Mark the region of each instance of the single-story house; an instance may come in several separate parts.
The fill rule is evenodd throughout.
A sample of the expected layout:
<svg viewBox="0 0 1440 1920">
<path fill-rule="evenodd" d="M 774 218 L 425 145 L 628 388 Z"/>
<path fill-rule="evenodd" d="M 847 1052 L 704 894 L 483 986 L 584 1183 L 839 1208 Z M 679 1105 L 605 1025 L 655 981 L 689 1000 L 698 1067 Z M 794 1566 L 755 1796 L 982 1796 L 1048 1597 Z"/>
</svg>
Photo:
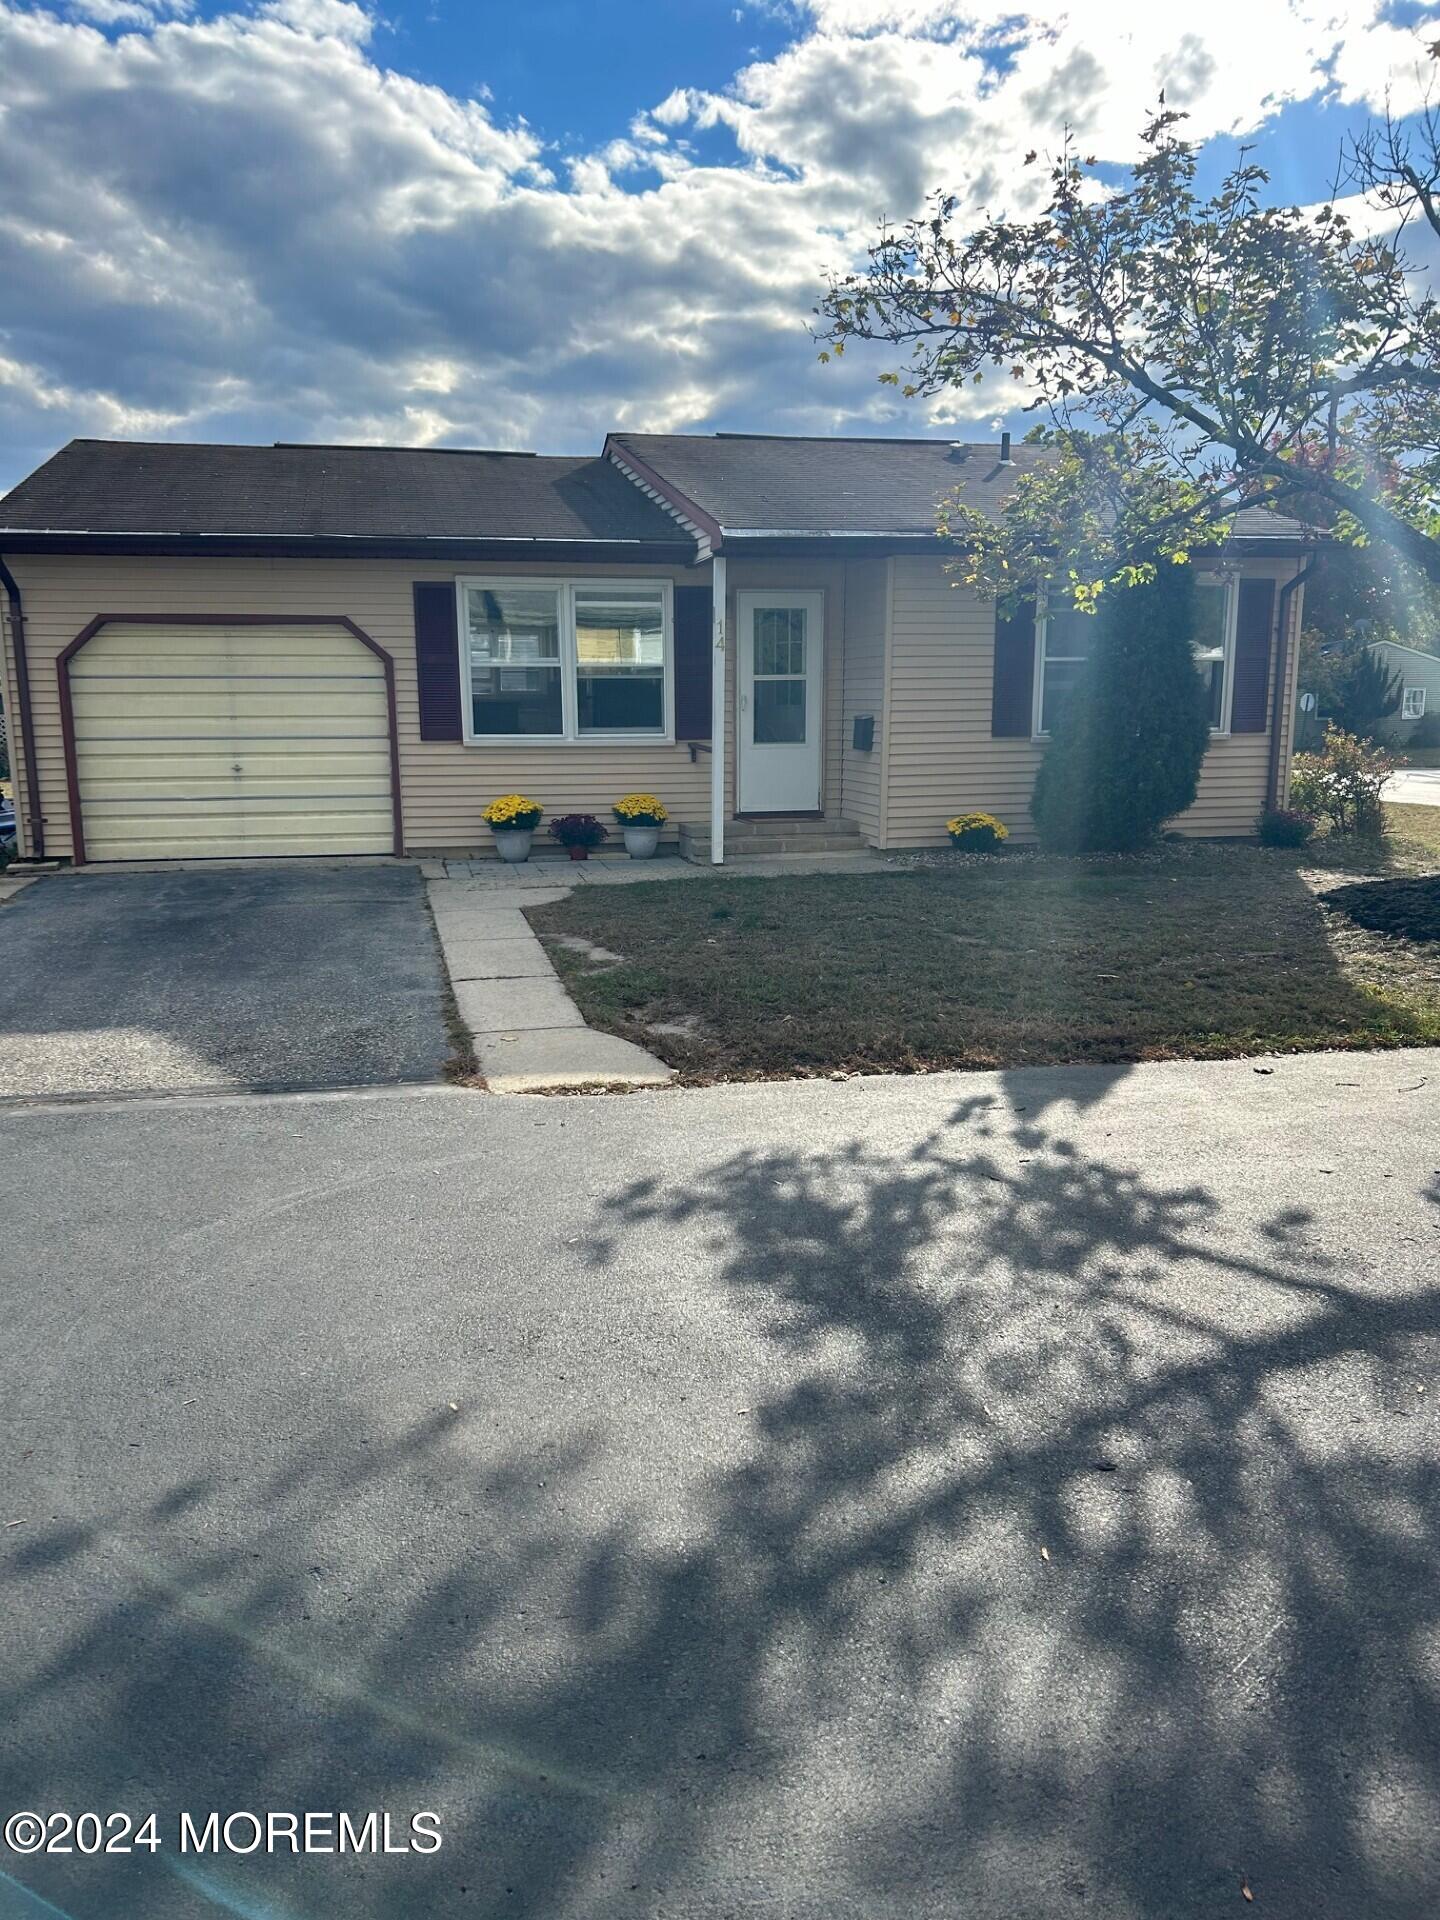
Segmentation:
<svg viewBox="0 0 1440 1920">
<path fill-rule="evenodd" d="M 481 809 L 493 796 L 520 790 L 556 813 L 608 810 L 629 789 L 657 793 L 693 856 L 716 861 L 785 821 L 882 849 L 941 845 L 954 812 L 987 809 L 1025 840 L 1035 767 L 1089 643 L 1089 622 L 1064 613 L 997 620 L 995 605 L 950 583 L 935 503 L 950 493 L 993 515 L 1038 448 L 945 441 L 619 433 L 594 457 L 376 447 L 71 442 L 0 501 L 0 601 L 23 855 L 84 861 L 487 849 Z M 1189 835 L 1243 836 L 1287 782 L 1304 548 L 1297 525 L 1250 511 L 1228 547 L 1198 561 L 1205 635 L 1196 662 L 1209 687 L 1214 734 L 1195 804 L 1177 825 Z"/>
<path fill-rule="evenodd" d="M 1369 650 L 1379 658 L 1392 677 L 1398 676 L 1401 684 L 1401 703 L 1396 712 L 1381 722 L 1376 730 L 1379 737 L 1389 743 L 1402 747 L 1410 743 L 1418 724 L 1429 715 L 1440 713 L 1440 656 L 1390 641 L 1372 642 Z"/>
</svg>

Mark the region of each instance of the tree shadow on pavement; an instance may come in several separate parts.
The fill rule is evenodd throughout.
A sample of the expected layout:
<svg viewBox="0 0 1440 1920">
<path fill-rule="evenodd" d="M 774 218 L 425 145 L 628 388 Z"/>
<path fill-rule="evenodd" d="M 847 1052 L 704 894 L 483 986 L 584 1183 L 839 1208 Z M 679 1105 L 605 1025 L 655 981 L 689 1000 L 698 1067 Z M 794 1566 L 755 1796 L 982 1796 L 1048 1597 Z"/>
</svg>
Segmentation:
<svg viewBox="0 0 1440 1920">
<path fill-rule="evenodd" d="M 277 1913 L 572 1916 L 1193 1915 L 1255 1898 L 1255 1911 L 1315 1920 L 1430 1914 L 1440 1888 L 1440 1634 L 1432 1384 L 1440 1334 L 1431 1219 L 1411 1271 L 1378 1275 L 1340 1254 L 1303 1207 L 1253 1211 L 1198 1184 L 1165 1186 L 1077 1149 L 1060 1128 L 978 1094 L 898 1156 L 864 1143 L 831 1153 L 734 1151 L 687 1178 L 640 1177 L 599 1203 L 590 1259 L 610 1269 L 642 1233 L 707 1253 L 695 1311 L 738 1312 L 754 1382 L 718 1439 L 707 1407 L 670 1458 L 634 1458 L 631 1501 L 598 1493 L 606 1431 L 538 1432 L 534 1448 L 492 1451 L 445 1417 L 385 1439 L 340 1406 L 278 1476 L 233 1496 L 200 1481 L 158 1496 L 145 1551 L 113 1546 L 134 1516 L 103 1517 L 12 1550 L 3 1574 L 37 1598 L 74 1557 L 112 1553 L 116 1595 L 52 1662 L 0 1692 L 0 1717 L 27 1740 L 5 1783 L 15 1804 L 60 1803 L 70 1758 L 59 1730 L 80 1705 L 119 1804 L 446 1808 L 445 1850 L 398 1864 L 191 1862 L 191 1879 L 99 1861 L 62 1883 L 80 1916 L 244 1911 L 237 1888 L 267 1887 Z M 427 1559 L 417 1516 L 438 1502 L 465 1515 L 467 1550 Z M 642 1487 L 664 1488 L 674 1519 L 656 1520 Z"/>
</svg>

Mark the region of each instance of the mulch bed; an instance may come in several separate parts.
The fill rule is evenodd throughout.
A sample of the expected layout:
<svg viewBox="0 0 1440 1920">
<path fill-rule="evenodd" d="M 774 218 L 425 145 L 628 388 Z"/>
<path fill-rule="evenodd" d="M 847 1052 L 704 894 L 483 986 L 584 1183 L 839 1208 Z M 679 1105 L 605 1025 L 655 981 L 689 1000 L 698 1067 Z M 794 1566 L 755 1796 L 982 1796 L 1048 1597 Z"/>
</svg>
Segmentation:
<svg viewBox="0 0 1440 1920">
<path fill-rule="evenodd" d="M 1440 941 L 1440 875 L 1367 881 L 1331 888 L 1321 896 L 1323 906 L 1368 930 L 1411 940 L 1429 942 Z"/>
</svg>

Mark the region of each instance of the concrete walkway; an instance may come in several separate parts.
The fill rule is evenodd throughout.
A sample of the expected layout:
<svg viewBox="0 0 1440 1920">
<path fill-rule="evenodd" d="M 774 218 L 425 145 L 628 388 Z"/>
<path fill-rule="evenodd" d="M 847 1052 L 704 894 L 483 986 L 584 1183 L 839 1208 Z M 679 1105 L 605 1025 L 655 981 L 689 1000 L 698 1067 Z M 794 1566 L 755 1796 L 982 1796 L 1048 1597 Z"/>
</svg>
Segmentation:
<svg viewBox="0 0 1440 1920">
<path fill-rule="evenodd" d="M 478 1064 L 492 1093 L 522 1093 L 602 1086 L 655 1087 L 668 1085 L 675 1075 L 665 1063 L 633 1043 L 589 1027 L 559 979 L 522 909 L 564 898 L 574 887 L 737 877 L 764 877 L 820 872 L 888 872 L 887 862 L 875 855 L 848 853 L 754 857 L 718 869 L 692 865 L 670 856 L 641 862 L 615 855 L 581 862 L 546 857 L 515 866 L 495 860 L 423 862 L 432 909 L 460 1017 L 473 1036 Z"/>
</svg>

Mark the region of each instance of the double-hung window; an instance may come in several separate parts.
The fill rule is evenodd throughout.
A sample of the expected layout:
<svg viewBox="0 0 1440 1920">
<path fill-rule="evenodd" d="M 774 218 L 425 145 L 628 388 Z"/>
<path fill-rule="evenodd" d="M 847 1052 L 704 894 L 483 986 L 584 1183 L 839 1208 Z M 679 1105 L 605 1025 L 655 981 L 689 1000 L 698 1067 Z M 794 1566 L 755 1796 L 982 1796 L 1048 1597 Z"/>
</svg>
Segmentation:
<svg viewBox="0 0 1440 1920">
<path fill-rule="evenodd" d="M 669 583 L 598 579 L 561 580 L 533 577 L 462 578 L 457 583 L 466 740 L 472 743 L 666 741 L 673 736 L 672 595 Z"/>
<path fill-rule="evenodd" d="M 1036 621 L 1036 673 L 1034 729 L 1037 735 L 1047 735 L 1057 723 L 1080 678 L 1090 653 L 1095 627 L 1094 616 L 1078 611 L 1058 594 L 1048 596 L 1042 593 Z"/>
<path fill-rule="evenodd" d="M 1427 689 L 1423 686 L 1413 685 L 1403 687 L 1401 715 L 1402 720 L 1417 720 L 1424 717 L 1426 709 L 1426 695 Z"/>
<path fill-rule="evenodd" d="M 1230 725 L 1230 707 L 1238 600 L 1238 580 L 1233 576 L 1228 578 L 1200 573 L 1195 578 L 1195 623 L 1192 641 L 1196 665 L 1204 687 L 1211 731 L 1226 734 Z"/>
<path fill-rule="evenodd" d="M 1038 737 L 1051 733 L 1081 675 L 1090 654 L 1095 630 L 1094 617 L 1078 612 L 1058 595 L 1048 603 L 1042 592 L 1037 616 L 1034 730 Z M 1211 730 L 1220 734 L 1229 730 L 1239 584 L 1235 578 L 1201 573 L 1195 577 L 1195 623 L 1192 642 L 1196 668 L 1202 680 Z"/>
</svg>

